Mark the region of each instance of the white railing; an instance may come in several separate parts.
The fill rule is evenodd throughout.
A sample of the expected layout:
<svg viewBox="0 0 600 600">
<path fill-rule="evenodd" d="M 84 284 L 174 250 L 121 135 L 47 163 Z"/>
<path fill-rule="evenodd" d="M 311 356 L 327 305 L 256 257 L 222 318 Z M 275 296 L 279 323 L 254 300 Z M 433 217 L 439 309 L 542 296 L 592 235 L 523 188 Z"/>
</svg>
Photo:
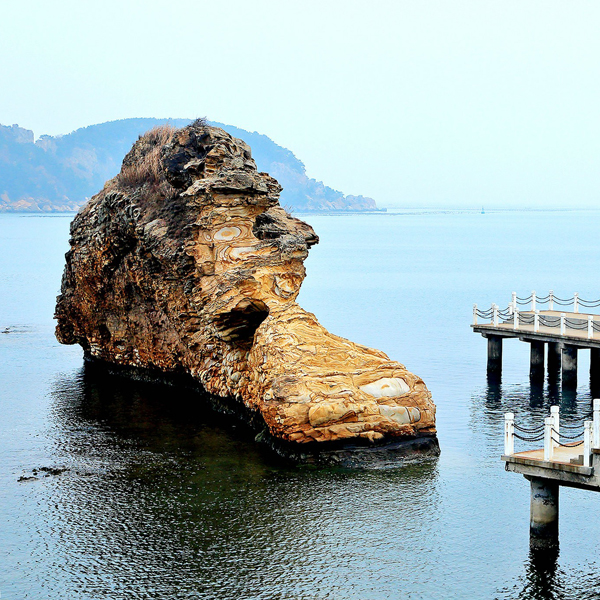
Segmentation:
<svg viewBox="0 0 600 600">
<path fill-rule="evenodd" d="M 552 429 L 551 434 L 555 432 L 556 436 L 552 436 L 551 442 L 551 447 L 554 451 L 559 445 L 560 435 L 560 410 L 558 406 L 551 406 L 550 413 L 551 411 L 552 425 Z"/>
<path fill-rule="evenodd" d="M 535 291 L 532 291 L 530 296 L 524 298 L 518 297 L 516 292 L 512 292 L 510 304 L 513 310 L 519 305 L 524 306 L 529 304 L 532 313 L 538 308 L 538 304 L 543 305 L 548 304 L 548 310 L 553 311 L 555 303 L 560 306 L 573 306 L 573 312 L 579 313 L 580 307 L 587 308 L 595 308 L 600 307 L 600 300 L 586 300 L 579 297 L 579 293 L 575 292 L 573 296 L 565 299 L 557 297 L 551 289 L 547 296 L 541 297 L 537 296 Z"/>
<path fill-rule="evenodd" d="M 504 448 L 504 454 L 508 456 L 514 454 L 514 413 L 505 413 L 505 425 Z"/>
<path fill-rule="evenodd" d="M 506 309 L 501 310 L 497 304 L 492 304 L 490 309 L 484 310 L 479 309 L 477 304 L 473 304 L 473 325 L 478 325 L 478 318 L 488 322 L 494 327 L 507 326 L 515 330 L 532 331 L 539 334 L 541 327 L 559 330 L 562 336 L 567 335 L 567 330 L 578 330 L 589 339 L 593 339 L 596 333 L 600 333 L 600 316 L 588 314 L 584 316 L 578 312 L 580 305 L 585 301 L 580 299 L 577 292 L 570 301 L 574 306 L 575 313 L 568 313 L 562 312 L 558 315 L 549 313 L 553 308 L 553 302 L 559 302 L 564 303 L 565 301 L 555 297 L 552 291 L 546 297 L 539 299 L 533 291 L 530 297 L 523 299 L 517 297 L 515 292 L 512 293 L 512 300 Z M 540 303 L 550 303 L 550 310 L 542 312 L 537 308 Z M 527 303 L 531 302 L 532 311 L 520 309 L 519 304 Z M 600 300 L 596 304 L 600 307 Z"/>
<path fill-rule="evenodd" d="M 575 448 L 583 445 L 583 466 L 590 467 L 592 451 L 600 448 L 600 399 L 593 399 L 592 421 L 586 419 L 581 427 L 563 426 L 569 430 L 583 428 L 582 432 L 573 436 L 565 433 L 561 434 L 559 406 L 551 406 L 551 415 L 545 418 L 544 425 L 533 428 L 526 428 L 516 425 L 514 413 L 506 413 L 504 423 L 504 455 L 510 456 L 515 454 L 515 438 L 528 442 L 543 441 L 543 461 L 552 462 L 556 454 L 556 449 L 560 447 Z M 560 442 L 561 437 L 573 441 L 565 443 Z M 577 440 L 583 436 L 582 442 Z"/>
<path fill-rule="evenodd" d="M 549 305 L 544 310 L 553 312 L 555 303 L 560 306 L 573 306 L 573 313 L 579 313 L 581 307 L 586 308 L 600 308 L 600 299 L 590 301 L 580 298 L 576 291 L 572 298 L 564 299 L 555 296 L 552 289 L 547 296 L 543 297 L 537 296 L 535 291 L 532 291 L 530 296 L 523 298 L 518 297 L 516 292 L 512 292 L 511 299 L 506 310 L 499 310 L 500 316 L 504 313 L 507 315 L 513 315 L 518 309 L 522 312 L 535 312 L 540 309 L 540 305 Z M 488 315 L 493 309 L 493 307 L 498 305 L 493 304 L 491 309 L 484 311 L 477 310 L 477 305 L 474 305 L 474 317 L 476 321 L 475 311 Z M 520 306 L 526 306 L 530 307 L 528 311 L 524 308 L 517 308 Z M 477 315 L 482 317 L 482 314 Z"/>
</svg>

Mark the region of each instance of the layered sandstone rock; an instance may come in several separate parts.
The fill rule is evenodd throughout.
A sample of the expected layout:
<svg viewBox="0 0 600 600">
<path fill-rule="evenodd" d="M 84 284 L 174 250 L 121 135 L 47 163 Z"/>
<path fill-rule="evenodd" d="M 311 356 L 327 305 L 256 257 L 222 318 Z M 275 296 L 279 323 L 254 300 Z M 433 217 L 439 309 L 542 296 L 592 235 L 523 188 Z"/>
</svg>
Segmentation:
<svg viewBox="0 0 600 600">
<path fill-rule="evenodd" d="M 121 173 L 85 206 L 72 222 L 70 248 L 56 311 L 58 340 L 68 344 L 79 343 L 89 356 L 123 366 L 157 369 L 164 373 L 189 373 L 212 396 L 232 398 L 261 418 L 273 438 L 298 445 L 339 440 L 372 442 L 435 436 L 435 407 L 422 380 L 382 353 L 333 335 L 294 302 L 305 274 L 303 263 L 310 246 L 319 241 L 310 225 L 290 216 L 278 204 L 280 185 L 266 173 L 258 173 L 248 145 L 221 130 L 198 122 L 179 130 L 164 128 L 153 130 L 140 139 L 125 158 Z"/>
</svg>

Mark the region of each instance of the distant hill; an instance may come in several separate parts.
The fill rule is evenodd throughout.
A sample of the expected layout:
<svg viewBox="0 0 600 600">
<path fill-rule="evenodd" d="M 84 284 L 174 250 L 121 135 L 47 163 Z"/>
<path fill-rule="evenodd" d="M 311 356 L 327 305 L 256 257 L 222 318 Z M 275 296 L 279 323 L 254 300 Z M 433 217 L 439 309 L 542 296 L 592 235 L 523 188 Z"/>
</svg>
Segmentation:
<svg viewBox="0 0 600 600">
<path fill-rule="evenodd" d="M 43 135 L 35 142 L 33 132 L 15 125 L 0 127 L 0 212 L 15 211 L 47 212 L 76 210 L 90 197 L 102 189 L 104 182 L 119 173 L 122 160 L 140 134 L 155 126 L 168 122 L 180 128 L 191 121 L 184 119 L 132 118 L 89 126 L 61 136 Z M 265 135 L 214 122 L 208 122 L 249 143 L 259 171 L 265 171 L 277 179 L 284 189 L 281 195 L 281 205 L 298 210 L 376 210 L 376 203 L 370 198 L 346 195 L 306 176 L 304 164 L 289 150 L 278 145 Z"/>
</svg>

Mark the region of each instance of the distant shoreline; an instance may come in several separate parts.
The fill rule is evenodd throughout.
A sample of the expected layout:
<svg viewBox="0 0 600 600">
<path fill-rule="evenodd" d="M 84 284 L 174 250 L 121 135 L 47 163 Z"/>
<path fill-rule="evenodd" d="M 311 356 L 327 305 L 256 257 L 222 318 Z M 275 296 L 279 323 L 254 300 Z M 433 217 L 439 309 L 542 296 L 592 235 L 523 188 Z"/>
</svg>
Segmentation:
<svg viewBox="0 0 600 600">
<path fill-rule="evenodd" d="M 361 215 L 378 215 L 385 214 L 389 216 L 402 216 L 436 214 L 481 214 L 481 209 L 475 208 L 392 207 L 385 207 L 377 209 L 363 210 L 341 209 L 290 209 L 292 215 L 328 216 Z M 482 217 L 492 214 L 504 213 L 553 212 L 590 212 L 599 211 L 600 207 L 596 208 L 586 207 L 567 207 L 563 208 L 490 208 L 486 210 Z M 0 208 L 0 216 L 5 215 L 40 217 L 40 216 L 55 217 L 74 215 L 80 210 L 25 210 Z"/>
</svg>

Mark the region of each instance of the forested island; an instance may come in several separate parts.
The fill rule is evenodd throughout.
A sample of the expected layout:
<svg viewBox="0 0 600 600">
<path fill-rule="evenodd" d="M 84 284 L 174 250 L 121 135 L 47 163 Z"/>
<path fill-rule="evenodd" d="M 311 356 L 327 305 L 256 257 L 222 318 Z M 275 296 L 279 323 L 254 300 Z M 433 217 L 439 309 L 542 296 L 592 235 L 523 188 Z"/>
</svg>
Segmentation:
<svg viewBox="0 0 600 600">
<path fill-rule="evenodd" d="M 119 172 L 123 158 L 138 137 L 155 126 L 168 123 L 181 128 L 189 123 L 188 119 L 131 118 L 88 126 L 61 136 L 42 135 L 36 139 L 33 131 L 15 125 L 9 126 L 0 125 L 0 212 L 55 212 L 76 211 L 110 179 Z M 281 204 L 289 209 L 304 211 L 378 211 L 375 201 L 368 197 L 347 195 L 307 176 L 305 166 L 291 151 L 277 144 L 262 134 L 219 123 L 210 122 L 249 144 L 259 170 L 269 173 L 282 184 Z"/>
</svg>

